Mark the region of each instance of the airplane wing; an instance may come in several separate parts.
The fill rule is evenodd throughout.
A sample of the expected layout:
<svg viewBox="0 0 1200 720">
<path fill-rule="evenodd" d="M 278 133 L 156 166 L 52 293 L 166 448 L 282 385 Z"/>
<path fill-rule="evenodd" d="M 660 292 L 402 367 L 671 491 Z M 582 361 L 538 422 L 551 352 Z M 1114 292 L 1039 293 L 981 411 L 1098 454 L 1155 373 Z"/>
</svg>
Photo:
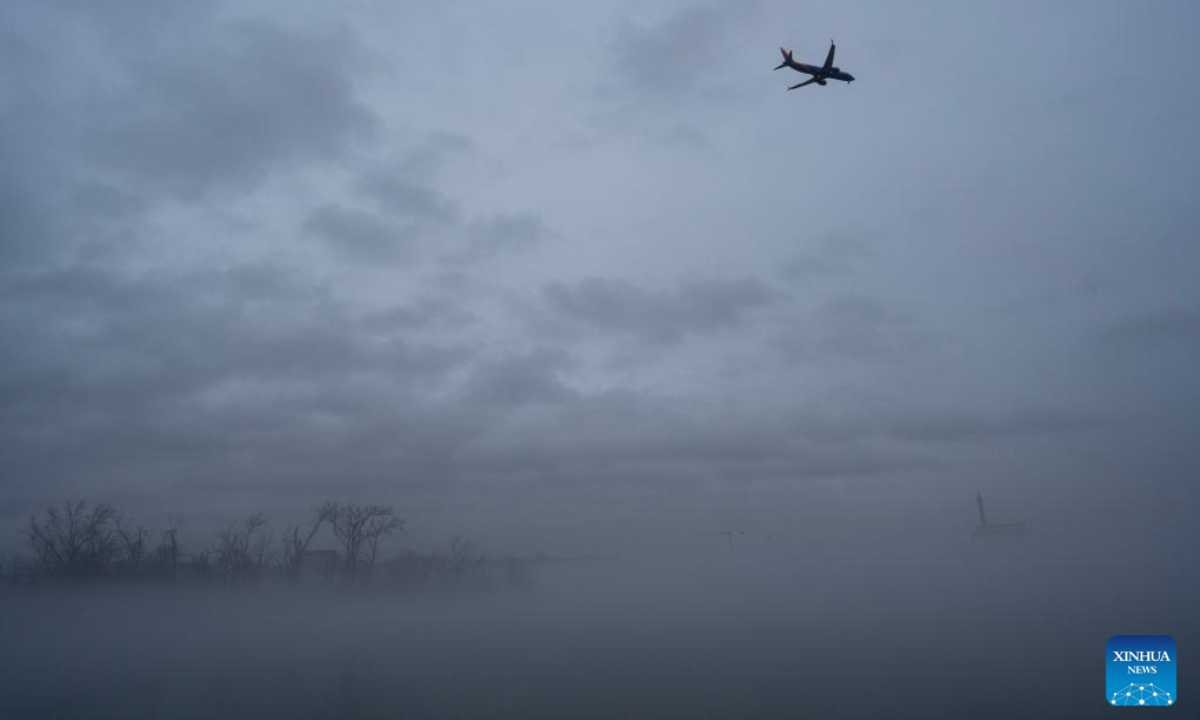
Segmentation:
<svg viewBox="0 0 1200 720">
<path fill-rule="evenodd" d="M 789 87 L 788 86 L 787 90 L 793 90 L 813 83 L 817 81 L 818 77 L 814 77 L 808 80 Z"/>
<path fill-rule="evenodd" d="M 833 67 L 833 63 L 835 54 L 836 47 L 831 39 L 831 45 L 824 63 L 823 69 L 827 71 Z"/>
</svg>

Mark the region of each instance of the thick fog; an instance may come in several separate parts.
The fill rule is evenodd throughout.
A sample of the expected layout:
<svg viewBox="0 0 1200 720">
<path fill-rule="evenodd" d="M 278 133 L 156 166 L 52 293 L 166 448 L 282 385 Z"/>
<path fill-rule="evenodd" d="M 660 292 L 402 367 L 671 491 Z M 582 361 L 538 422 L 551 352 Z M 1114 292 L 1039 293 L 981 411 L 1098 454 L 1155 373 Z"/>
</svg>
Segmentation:
<svg viewBox="0 0 1200 720">
<path fill-rule="evenodd" d="M 1185 656 L 1196 643 L 1200 583 L 1185 550 L 1200 541 L 1200 244 L 1199 7 L 1187 3 L 1059 2 L 556 2 L 9 0 L 0 10 L 0 717 L 763 717 L 897 715 L 1079 714 L 1100 701 L 1103 645 L 1113 634 L 1171 634 Z M 802 77 L 778 65 L 781 45 L 820 65 L 832 39 L 852 82 L 784 90 Z"/>
<path fill-rule="evenodd" d="M 857 543 L 793 546 L 747 541 L 687 554 L 675 552 L 556 565 L 506 589 L 412 593 L 285 589 L 91 588 L 85 592 L 47 588 L 2 594 L 5 642 L 0 659 L 6 690 L 0 702 L 4 717 L 243 717 L 724 718 L 865 717 L 1089 717 L 1102 710 L 1104 643 L 1113 633 L 1156 634 L 1169 627 L 1183 653 L 1200 635 L 1194 608 L 1200 576 L 1175 534 L 1152 539 L 1118 531 L 1108 541 L 1049 531 L 1022 540 L 923 542 L 901 534 L 876 534 Z M 1195 687 L 1182 675 L 1180 696 Z"/>
</svg>

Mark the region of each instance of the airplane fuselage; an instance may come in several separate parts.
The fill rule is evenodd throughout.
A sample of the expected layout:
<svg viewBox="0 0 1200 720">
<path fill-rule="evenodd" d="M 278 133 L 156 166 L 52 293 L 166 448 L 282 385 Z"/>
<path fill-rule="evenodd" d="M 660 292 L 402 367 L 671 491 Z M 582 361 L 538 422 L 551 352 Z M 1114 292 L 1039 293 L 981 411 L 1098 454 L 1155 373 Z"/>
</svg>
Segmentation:
<svg viewBox="0 0 1200 720">
<path fill-rule="evenodd" d="M 818 83 L 823 84 L 822 80 L 837 80 L 849 83 L 854 81 L 854 77 L 848 73 L 842 72 L 839 68 L 835 67 L 825 70 L 823 67 L 792 61 L 785 64 L 788 67 L 795 70 L 818 78 Z"/>
</svg>

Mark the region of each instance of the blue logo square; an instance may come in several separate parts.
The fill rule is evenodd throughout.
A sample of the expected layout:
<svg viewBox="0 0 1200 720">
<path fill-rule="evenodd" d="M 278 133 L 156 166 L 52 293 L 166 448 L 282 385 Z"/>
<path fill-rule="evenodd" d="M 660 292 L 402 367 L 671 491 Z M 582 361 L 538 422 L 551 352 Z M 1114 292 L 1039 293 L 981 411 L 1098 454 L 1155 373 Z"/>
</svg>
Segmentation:
<svg viewBox="0 0 1200 720">
<path fill-rule="evenodd" d="M 1106 697 L 1108 704 L 1116 706 L 1170 706 L 1176 702 L 1176 643 L 1170 636 L 1160 635 L 1114 636 L 1107 642 Z"/>
</svg>

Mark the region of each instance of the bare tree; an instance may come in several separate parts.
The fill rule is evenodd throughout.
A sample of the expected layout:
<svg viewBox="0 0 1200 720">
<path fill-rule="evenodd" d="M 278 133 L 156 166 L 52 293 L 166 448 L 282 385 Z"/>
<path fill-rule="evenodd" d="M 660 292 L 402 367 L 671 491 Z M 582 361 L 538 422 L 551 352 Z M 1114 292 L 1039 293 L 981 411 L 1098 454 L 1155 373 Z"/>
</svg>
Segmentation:
<svg viewBox="0 0 1200 720">
<path fill-rule="evenodd" d="M 219 533 L 216 562 L 219 569 L 227 579 L 240 579 L 256 577 L 264 565 L 269 539 L 265 531 L 268 524 L 263 513 L 255 513 L 249 517 L 241 527 L 232 525 Z"/>
<path fill-rule="evenodd" d="M 387 516 L 376 516 L 369 521 L 366 531 L 366 539 L 369 544 L 368 567 L 368 576 L 373 575 L 376 562 L 378 545 L 380 538 L 390 536 L 398 532 L 404 533 L 403 520 L 393 515 L 390 506 L 387 510 Z"/>
<path fill-rule="evenodd" d="M 178 539 L 178 532 L 183 523 L 183 515 L 176 514 L 168 517 L 168 528 L 164 531 L 156 552 L 155 562 L 160 569 L 165 571 L 173 578 L 176 574 L 180 554 L 180 547 Z"/>
<path fill-rule="evenodd" d="M 115 530 L 117 538 L 120 542 L 124 555 L 123 560 L 130 567 L 135 569 L 139 567 L 143 556 L 147 532 L 145 528 L 139 524 L 134 523 L 124 516 L 118 515 L 115 521 Z"/>
<path fill-rule="evenodd" d="M 462 536 L 457 535 L 452 538 L 450 546 L 450 566 L 453 573 L 461 577 L 469 574 L 481 566 L 485 561 L 482 545 L 473 540 Z"/>
<path fill-rule="evenodd" d="M 379 505 L 339 505 L 327 503 L 331 511 L 330 520 L 336 537 L 344 551 L 347 577 L 353 579 L 358 575 L 360 565 L 365 559 L 368 577 L 372 573 L 376 559 L 379 540 L 398 532 L 403 532 L 403 520 L 395 515 L 393 508 Z"/>
<path fill-rule="evenodd" d="M 336 505 L 326 502 L 314 512 L 306 530 L 302 531 L 299 525 L 288 526 L 284 534 L 283 557 L 285 570 L 292 579 L 299 577 L 303 558 L 313 539 L 326 521 L 331 521 L 336 513 Z"/>
<path fill-rule="evenodd" d="M 41 521 L 31 515 L 26 532 L 27 540 L 42 570 L 66 574 L 77 574 L 104 570 L 109 567 L 116 553 L 117 546 L 112 527 L 115 511 L 110 505 L 98 504 L 89 509 L 86 500 L 67 501 L 60 507 L 47 508 Z"/>
</svg>

